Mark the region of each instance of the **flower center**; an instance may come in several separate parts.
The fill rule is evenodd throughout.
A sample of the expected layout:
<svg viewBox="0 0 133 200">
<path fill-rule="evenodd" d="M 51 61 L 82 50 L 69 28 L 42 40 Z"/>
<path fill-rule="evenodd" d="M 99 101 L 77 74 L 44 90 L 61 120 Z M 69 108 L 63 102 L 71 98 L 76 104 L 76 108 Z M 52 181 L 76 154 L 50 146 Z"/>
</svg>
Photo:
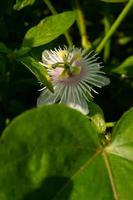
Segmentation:
<svg viewBox="0 0 133 200">
<path fill-rule="evenodd" d="M 67 61 L 63 63 L 57 63 L 51 66 L 54 68 L 58 67 L 59 68 L 63 68 L 63 70 L 60 75 L 59 78 L 62 80 L 66 79 L 70 77 L 73 77 L 80 74 L 81 70 L 81 66 L 79 64 L 75 65 L 73 65 L 69 63 Z M 76 64 L 75 62 L 74 64 Z"/>
<path fill-rule="evenodd" d="M 61 80 L 66 80 L 66 79 L 75 77 L 79 75 L 81 71 L 81 54 L 79 52 L 75 52 L 64 50 L 62 50 L 58 52 L 58 57 L 59 57 L 61 61 L 60 61 L 56 63 L 51 66 L 53 69 L 58 68 L 62 68 L 62 69 L 60 73 L 59 78 Z"/>
</svg>

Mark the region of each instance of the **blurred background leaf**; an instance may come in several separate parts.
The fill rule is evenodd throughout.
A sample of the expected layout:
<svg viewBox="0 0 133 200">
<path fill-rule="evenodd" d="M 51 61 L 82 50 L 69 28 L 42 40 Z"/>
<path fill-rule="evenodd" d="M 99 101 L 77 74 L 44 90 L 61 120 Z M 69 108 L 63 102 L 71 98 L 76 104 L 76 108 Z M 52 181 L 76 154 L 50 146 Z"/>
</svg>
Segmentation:
<svg viewBox="0 0 133 200">
<path fill-rule="evenodd" d="M 20 10 L 26 6 L 31 5 L 33 5 L 36 0 L 16 0 L 16 3 L 13 8 L 16 10 Z"/>
<path fill-rule="evenodd" d="M 129 77 L 133 77 L 133 56 L 131 56 L 127 58 L 120 64 L 122 65 L 118 65 L 120 66 L 114 68 L 112 71 L 117 73 L 120 74 L 125 75 Z"/>
<path fill-rule="evenodd" d="M 11 53 L 11 51 L 4 43 L 0 42 L 0 53 Z"/>
</svg>

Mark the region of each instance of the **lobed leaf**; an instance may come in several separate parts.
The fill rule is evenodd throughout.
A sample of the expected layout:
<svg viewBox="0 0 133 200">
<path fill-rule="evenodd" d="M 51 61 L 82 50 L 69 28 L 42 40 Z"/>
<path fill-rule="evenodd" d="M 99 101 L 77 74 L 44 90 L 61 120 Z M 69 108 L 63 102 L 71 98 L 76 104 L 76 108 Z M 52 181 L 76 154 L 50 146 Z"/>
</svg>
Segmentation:
<svg viewBox="0 0 133 200">
<path fill-rule="evenodd" d="M 4 131 L 0 146 L 0 178 L 0 200 L 40 200 L 44 199 L 49 200 L 75 200 L 80 199 L 84 200 L 88 199 L 105 200 L 120 200 L 130 200 L 132 195 L 133 187 L 132 183 L 133 179 L 133 161 L 132 157 L 133 147 L 133 125 L 132 121 L 133 115 L 133 109 L 129 110 L 121 119 L 117 124 L 113 132 L 113 142 L 107 147 L 101 147 L 96 130 L 86 117 L 79 112 L 61 105 L 54 105 L 50 106 L 45 106 L 26 112 L 15 119 Z"/>
</svg>

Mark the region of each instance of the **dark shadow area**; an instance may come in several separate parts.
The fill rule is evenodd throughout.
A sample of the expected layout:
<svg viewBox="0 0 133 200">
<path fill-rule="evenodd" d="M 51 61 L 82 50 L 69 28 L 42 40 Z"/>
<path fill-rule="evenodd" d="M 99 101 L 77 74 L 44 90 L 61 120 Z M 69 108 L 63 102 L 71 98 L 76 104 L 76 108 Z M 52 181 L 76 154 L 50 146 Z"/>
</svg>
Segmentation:
<svg viewBox="0 0 133 200">
<path fill-rule="evenodd" d="M 111 83 L 107 86 L 100 90 L 99 94 L 95 96 L 94 102 L 98 104 L 103 110 L 106 121 L 117 121 L 122 115 L 122 114 L 133 106 L 133 99 L 132 84 L 131 86 L 132 79 L 126 78 L 123 79 L 116 74 L 117 75 L 110 76 Z"/>
<path fill-rule="evenodd" d="M 69 200 L 70 195 L 73 187 L 73 183 L 70 178 L 61 176 L 54 176 L 46 178 L 44 182 L 42 182 L 41 186 L 37 189 L 30 193 L 25 196 L 23 200 L 43 200 L 41 199 L 50 200 L 54 199 L 63 200 Z M 67 184 L 67 186 L 65 189 L 65 185 Z M 61 192 L 62 191 L 64 192 Z"/>
</svg>

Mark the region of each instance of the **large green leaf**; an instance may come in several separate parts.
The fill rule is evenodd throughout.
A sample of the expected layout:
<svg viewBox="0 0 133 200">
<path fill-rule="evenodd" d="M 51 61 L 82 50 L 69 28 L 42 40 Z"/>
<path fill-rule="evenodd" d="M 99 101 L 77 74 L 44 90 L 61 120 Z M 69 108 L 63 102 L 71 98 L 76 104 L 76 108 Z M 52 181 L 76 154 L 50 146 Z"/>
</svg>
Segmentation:
<svg viewBox="0 0 133 200">
<path fill-rule="evenodd" d="M 14 6 L 15 11 L 16 10 L 20 10 L 26 6 L 34 4 L 34 2 L 37 0 L 16 0 L 16 4 Z"/>
<path fill-rule="evenodd" d="M 130 77 L 133 77 L 133 56 L 129 56 L 131 57 L 126 58 L 121 65 L 113 69 L 112 71 L 116 73 L 123 74 L 124 74 Z"/>
<path fill-rule="evenodd" d="M 38 62 L 33 58 L 29 56 L 25 57 L 19 58 L 19 61 L 23 64 L 36 76 L 38 80 L 46 86 L 52 91 L 53 91 L 53 87 L 51 82 L 50 79 L 50 78 L 45 68 L 46 67 L 44 67 Z"/>
<path fill-rule="evenodd" d="M 35 47 L 46 44 L 46 43 L 50 42 L 56 38 L 60 35 L 62 34 L 74 23 L 75 19 L 75 12 L 73 11 L 68 11 L 60 14 L 58 14 L 51 16 L 47 17 L 40 22 L 37 26 L 35 26 L 29 30 L 28 31 L 24 37 L 23 46 L 31 47 Z"/>
<path fill-rule="evenodd" d="M 75 200 L 79 199 L 86 200 L 90 199 L 101 200 L 131 200 L 131 195 L 133 190 L 132 186 L 133 168 L 132 170 L 133 165 L 131 157 L 125 155 L 131 155 L 132 138 L 133 126 L 131 119 L 133 116 L 133 108 L 128 112 L 124 116 L 116 126 L 114 130 L 112 144 L 108 147 L 103 148 L 99 143 L 97 133 L 95 129 L 86 116 L 84 116 L 77 111 L 71 109 L 60 105 L 55 105 L 51 106 L 46 106 L 31 110 L 23 114 L 15 119 L 4 132 L 1 139 L 0 150 L 0 200 L 40 200 L 44 199 L 49 200 Z"/>
</svg>

